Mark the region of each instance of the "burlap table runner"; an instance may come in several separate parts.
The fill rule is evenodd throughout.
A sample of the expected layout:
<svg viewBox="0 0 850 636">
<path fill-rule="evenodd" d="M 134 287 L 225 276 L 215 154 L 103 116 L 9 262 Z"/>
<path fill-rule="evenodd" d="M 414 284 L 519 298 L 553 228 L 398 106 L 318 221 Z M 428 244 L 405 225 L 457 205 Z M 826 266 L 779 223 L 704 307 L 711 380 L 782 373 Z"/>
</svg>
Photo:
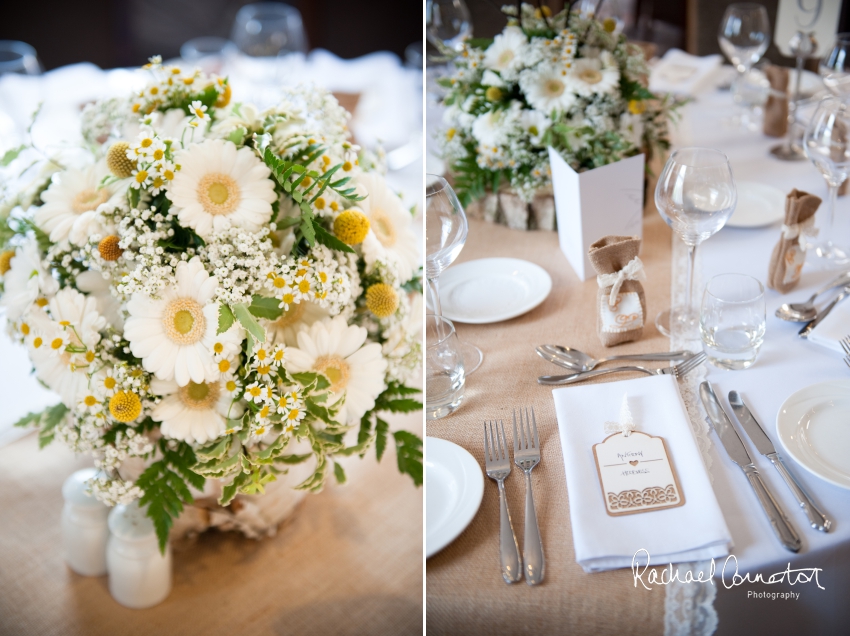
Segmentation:
<svg viewBox="0 0 850 636">
<path fill-rule="evenodd" d="M 508 426 L 513 407 L 533 406 L 536 413 L 543 460 L 533 471 L 536 508 L 546 560 L 546 580 L 534 589 L 521 582 L 508 587 L 499 573 L 499 507 L 496 483 L 485 477 L 484 497 L 477 516 L 457 540 L 426 562 L 427 627 L 429 635 L 520 634 L 659 634 L 663 632 L 665 588 L 657 586 L 651 592 L 634 586 L 630 570 L 585 574 L 576 563 L 572 542 L 564 467 L 550 387 L 537 385 L 538 375 L 557 374 L 559 369 L 534 353 L 539 344 L 563 344 L 597 355 L 668 350 L 670 342 L 656 331 L 653 318 L 670 304 L 671 232 L 654 211 L 644 218 L 643 245 L 640 256 L 646 271 L 647 323 L 641 340 L 605 350 L 595 332 L 596 279 L 579 282 L 559 248 L 557 233 L 514 230 L 480 221 L 470 221 L 469 239 L 458 261 L 498 256 L 521 258 L 542 266 L 553 279 L 553 290 L 545 302 L 531 312 L 510 321 L 487 325 L 458 325 L 459 337 L 480 347 L 484 354 L 484 364 L 467 380 L 464 405 L 453 415 L 427 424 L 427 434 L 454 442 L 471 452 L 483 468 L 483 420 L 502 418 Z M 520 547 L 522 543 L 525 485 L 520 471 L 516 467 L 505 483 Z"/>
<path fill-rule="evenodd" d="M 210 532 L 174 553 L 174 586 L 164 603 L 147 610 L 129 610 L 117 604 L 108 593 L 106 577 L 86 578 L 69 571 L 62 558 L 60 540 L 61 484 L 72 471 L 90 464 L 56 443 L 39 453 L 35 437 L 31 435 L 0 450 L 0 636 L 92 636 L 229 635 L 422 634 L 422 490 L 414 487 L 409 477 L 398 473 L 393 452 L 389 449 L 382 462 L 352 460 L 345 462 L 350 484 L 307 497 L 293 518 L 283 525 L 276 536 L 258 542 L 232 533 Z M 421 431 L 421 413 L 401 419 L 408 430 Z"/>
</svg>

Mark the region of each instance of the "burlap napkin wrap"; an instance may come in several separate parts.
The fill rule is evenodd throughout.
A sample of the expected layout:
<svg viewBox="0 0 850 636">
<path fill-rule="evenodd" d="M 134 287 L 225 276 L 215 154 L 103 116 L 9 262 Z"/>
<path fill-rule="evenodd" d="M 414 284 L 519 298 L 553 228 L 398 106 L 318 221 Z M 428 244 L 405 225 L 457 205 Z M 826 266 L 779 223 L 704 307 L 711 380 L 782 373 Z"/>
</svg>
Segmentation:
<svg viewBox="0 0 850 636">
<path fill-rule="evenodd" d="M 819 197 L 794 189 L 786 197 L 785 219 L 780 238 L 771 255 L 767 283 L 769 287 L 783 293 L 790 291 L 798 284 L 802 267 L 805 260 L 805 252 L 800 240 L 801 236 L 813 234 L 814 215 L 822 201 Z"/>
<path fill-rule="evenodd" d="M 764 72 L 769 82 L 771 91 L 764 107 L 763 126 L 764 135 L 775 137 L 782 137 L 787 133 L 789 108 L 787 93 L 789 73 L 787 68 L 773 65 L 769 65 Z"/>
<path fill-rule="evenodd" d="M 589 258 L 596 272 L 599 288 L 597 296 L 597 332 L 603 345 L 607 347 L 639 339 L 642 334 L 646 313 L 646 306 L 644 290 L 639 280 L 645 278 L 641 261 L 638 257 L 641 241 L 639 237 L 610 235 L 602 238 L 592 244 L 589 249 Z"/>
</svg>

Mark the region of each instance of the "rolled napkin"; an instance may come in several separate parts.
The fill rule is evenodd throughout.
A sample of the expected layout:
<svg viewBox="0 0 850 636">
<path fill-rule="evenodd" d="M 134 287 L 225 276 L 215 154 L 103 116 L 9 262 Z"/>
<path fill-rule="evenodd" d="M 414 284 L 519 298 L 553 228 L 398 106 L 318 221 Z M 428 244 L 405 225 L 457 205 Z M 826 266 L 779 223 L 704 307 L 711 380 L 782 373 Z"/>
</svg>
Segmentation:
<svg viewBox="0 0 850 636">
<path fill-rule="evenodd" d="M 636 340 L 641 337 L 646 314 L 646 304 L 643 286 L 639 281 L 645 279 L 642 263 L 638 257 L 641 241 L 639 237 L 608 235 L 591 244 L 587 254 L 596 273 L 599 287 L 597 298 L 597 331 L 603 345 L 608 347 L 625 342 Z"/>
<path fill-rule="evenodd" d="M 823 320 L 812 330 L 807 339 L 814 343 L 832 350 L 840 354 L 845 355 L 839 341 L 850 334 L 850 299 L 846 299 L 838 303 Z"/>
<path fill-rule="evenodd" d="M 690 562 L 725 557 L 731 548 L 731 537 L 714 493 L 675 380 L 670 374 L 609 383 L 566 387 L 553 390 L 553 394 L 565 466 L 573 540 L 577 563 L 588 573 L 630 567 L 637 552 L 642 549 L 649 553 L 651 564 Z M 623 395 L 627 395 L 637 431 L 664 438 L 670 460 L 676 471 L 685 502 L 682 506 L 613 517 L 607 513 L 592 446 L 605 440 L 605 421 L 618 421 Z"/>
<path fill-rule="evenodd" d="M 813 236 L 817 233 L 814 227 L 814 216 L 821 202 L 819 197 L 794 189 L 786 197 L 785 219 L 780 238 L 771 255 L 767 283 L 770 288 L 785 293 L 794 288 L 799 282 L 802 267 L 805 261 L 805 248 L 800 241 L 800 236 Z"/>
<path fill-rule="evenodd" d="M 669 93 L 692 96 L 708 88 L 708 82 L 703 81 L 722 63 L 722 56 L 717 54 L 701 57 L 691 55 L 679 49 L 670 49 L 652 69 L 650 73 L 649 90 L 654 94 Z"/>
<path fill-rule="evenodd" d="M 787 68 L 774 65 L 769 65 L 764 72 L 770 84 L 770 92 L 764 108 L 763 125 L 763 131 L 765 135 L 773 137 L 783 137 L 787 133 L 789 108 L 787 92 L 789 77 L 789 73 Z"/>
</svg>

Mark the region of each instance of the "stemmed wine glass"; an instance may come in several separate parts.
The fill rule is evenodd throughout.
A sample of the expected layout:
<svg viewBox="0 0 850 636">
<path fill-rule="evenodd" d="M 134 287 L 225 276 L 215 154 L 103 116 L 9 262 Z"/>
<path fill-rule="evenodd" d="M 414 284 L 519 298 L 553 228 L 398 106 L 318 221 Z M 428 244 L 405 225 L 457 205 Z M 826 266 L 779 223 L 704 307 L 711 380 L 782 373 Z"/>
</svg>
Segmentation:
<svg viewBox="0 0 850 636">
<path fill-rule="evenodd" d="M 835 242 L 835 212 L 838 189 L 850 173 L 850 115 L 845 104 L 835 97 L 826 97 L 819 105 L 805 132 L 803 147 L 806 155 L 825 178 L 828 188 L 828 205 L 826 213 L 816 214 L 818 232 L 816 240 L 810 241 L 807 259 L 822 269 L 830 269 L 850 264 L 850 247 L 846 241 Z"/>
<path fill-rule="evenodd" d="M 818 70 L 828 90 L 838 98 L 846 101 L 850 96 L 850 33 L 838 33 L 836 37 L 836 41 L 829 53 L 820 61 Z"/>
<path fill-rule="evenodd" d="M 426 189 L 426 274 L 428 294 L 427 299 L 433 314 L 442 316 L 438 285 L 438 277 L 457 257 L 465 244 L 468 232 L 468 222 L 464 211 L 454 191 L 445 179 L 436 175 L 426 175 L 426 180 L 429 184 Z M 483 359 L 483 354 L 476 346 L 461 341 L 460 348 L 463 357 L 465 374 L 469 375 L 479 367 Z"/>
<path fill-rule="evenodd" d="M 751 3 L 735 3 L 727 8 L 718 30 L 718 41 L 721 49 L 736 69 L 737 76 L 733 86 L 735 101 L 743 104 L 743 114 L 741 118 L 741 124 L 748 129 L 752 127 L 751 107 L 743 103 L 746 99 L 745 81 L 752 68 L 765 53 L 770 43 L 770 29 L 768 15 L 764 6 Z"/>
<path fill-rule="evenodd" d="M 427 0 L 426 7 L 427 29 L 426 34 L 428 39 L 436 46 L 444 46 L 458 51 L 464 40 L 472 35 L 472 25 L 469 10 L 464 0 Z"/>
<path fill-rule="evenodd" d="M 687 246 L 689 255 L 685 301 L 687 305 L 674 307 L 657 315 L 655 323 L 660 332 L 668 336 L 675 335 L 688 339 L 698 339 L 698 310 L 694 302 L 693 283 L 696 249 L 699 244 L 720 230 L 725 224 L 734 211 L 737 201 L 736 187 L 727 157 L 722 152 L 713 149 L 693 147 L 676 150 L 667 161 L 658 182 L 655 193 L 655 202 L 661 216 Z"/>
</svg>

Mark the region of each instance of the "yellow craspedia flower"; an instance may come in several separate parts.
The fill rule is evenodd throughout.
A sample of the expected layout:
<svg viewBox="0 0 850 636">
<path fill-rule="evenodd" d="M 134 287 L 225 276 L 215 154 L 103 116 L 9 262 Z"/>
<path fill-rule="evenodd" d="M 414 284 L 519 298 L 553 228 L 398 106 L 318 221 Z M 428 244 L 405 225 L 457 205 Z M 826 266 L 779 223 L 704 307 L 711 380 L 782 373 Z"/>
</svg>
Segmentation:
<svg viewBox="0 0 850 636">
<path fill-rule="evenodd" d="M 3 252 L 0 256 L 0 275 L 3 275 L 9 271 L 11 267 L 10 261 L 15 255 L 15 250 L 9 250 Z"/>
<path fill-rule="evenodd" d="M 609 33 L 613 33 L 617 26 L 616 22 L 612 17 L 604 19 L 602 24 L 605 31 Z"/>
<path fill-rule="evenodd" d="M 126 391 L 118 391 L 111 398 L 109 404 L 109 409 L 113 418 L 120 422 L 128 423 L 134 420 L 141 414 L 141 402 L 139 396 L 132 392 Z"/>
<path fill-rule="evenodd" d="M 120 141 L 115 143 L 109 148 L 106 159 L 109 170 L 117 177 L 122 178 L 126 178 L 131 176 L 133 171 L 136 167 L 136 162 L 127 158 L 126 153 L 129 148 L 129 142 Z"/>
<path fill-rule="evenodd" d="M 122 255 L 123 250 L 119 245 L 119 237 L 115 235 L 109 235 L 100 241 L 98 245 L 98 250 L 102 258 L 107 261 L 115 261 Z"/>
<path fill-rule="evenodd" d="M 219 94 L 219 96 L 216 101 L 214 105 L 219 108 L 226 107 L 230 102 L 232 94 L 232 90 L 229 84 L 225 84 L 223 92 Z"/>
<path fill-rule="evenodd" d="M 370 228 L 370 224 L 368 219 L 362 212 L 352 209 L 343 211 L 335 220 L 333 229 L 335 234 L 340 240 L 349 245 L 355 245 L 361 243 L 365 238 Z"/>
<path fill-rule="evenodd" d="M 629 112 L 633 114 L 638 115 L 644 113 L 646 109 L 646 105 L 644 101 L 640 100 L 633 100 L 635 99 L 629 101 L 628 108 Z"/>
<path fill-rule="evenodd" d="M 486 89 L 485 96 L 488 101 L 495 102 L 499 101 L 503 98 L 503 93 L 501 89 L 495 86 L 491 86 Z"/>
<path fill-rule="evenodd" d="M 373 314 L 379 318 L 385 318 L 394 314 L 398 307 L 399 303 L 399 299 L 398 294 L 392 286 L 384 283 L 379 283 L 371 286 L 367 289 L 366 296 L 366 303 L 368 308 Z"/>
</svg>

